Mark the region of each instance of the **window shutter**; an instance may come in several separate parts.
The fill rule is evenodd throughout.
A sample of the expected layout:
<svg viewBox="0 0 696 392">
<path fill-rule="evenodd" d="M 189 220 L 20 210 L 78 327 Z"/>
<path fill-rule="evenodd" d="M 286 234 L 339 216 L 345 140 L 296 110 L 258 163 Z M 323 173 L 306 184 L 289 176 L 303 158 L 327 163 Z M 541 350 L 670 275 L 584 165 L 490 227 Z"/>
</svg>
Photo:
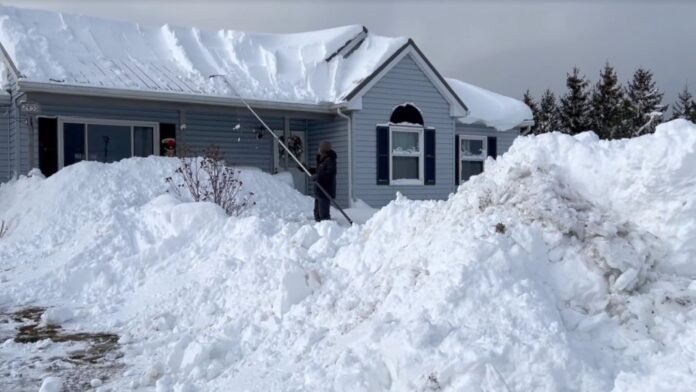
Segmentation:
<svg viewBox="0 0 696 392">
<path fill-rule="evenodd" d="M 376 177 L 377 185 L 389 185 L 390 181 L 390 147 L 389 126 L 377 126 L 376 131 Z"/>
<path fill-rule="evenodd" d="M 455 135 L 455 155 L 454 153 L 455 159 L 455 184 L 458 185 L 460 184 L 460 168 L 461 164 L 460 159 L 460 137 L 459 135 Z"/>
<path fill-rule="evenodd" d="M 436 150 L 435 145 L 436 141 L 435 134 L 435 129 L 426 129 L 424 132 L 424 169 L 425 173 L 424 174 L 425 178 L 424 185 L 435 185 L 436 181 Z"/>
<path fill-rule="evenodd" d="M 497 137 L 490 137 L 490 135 L 487 139 L 487 150 L 488 148 L 487 155 L 490 157 L 496 158 L 498 154 L 497 153 Z"/>
</svg>

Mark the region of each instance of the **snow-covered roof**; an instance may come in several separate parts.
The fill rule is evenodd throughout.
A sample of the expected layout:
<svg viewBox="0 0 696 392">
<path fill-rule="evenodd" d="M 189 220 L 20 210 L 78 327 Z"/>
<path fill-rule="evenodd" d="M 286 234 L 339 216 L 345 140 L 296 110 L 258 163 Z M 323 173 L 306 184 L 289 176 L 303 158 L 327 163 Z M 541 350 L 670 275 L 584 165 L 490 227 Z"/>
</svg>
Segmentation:
<svg viewBox="0 0 696 392">
<path fill-rule="evenodd" d="M 229 97 L 238 94 L 246 99 L 303 104 L 336 104 L 345 100 L 379 71 L 380 67 L 409 43 L 409 39 L 378 36 L 357 25 L 303 33 L 283 34 L 254 33 L 225 30 L 216 31 L 167 25 L 156 27 L 127 22 L 39 10 L 0 6 L 0 42 L 23 81 L 55 86 L 84 87 L 219 97 Z M 531 118 L 529 108 L 521 102 L 448 78 L 452 91 L 469 108 L 469 115 L 461 120 L 466 123 L 481 123 L 503 130 L 510 129 Z M 232 91 L 220 78 L 210 79 L 213 74 L 225 75 L 236 91 Z"/>
<path fill-rule="evenodd" d="M 154 27 L 125 22 L 46 11 L 0 6 L 0 41 L 18 70 L 27 81 L 71 85 L 192 94 L 228 96 L 232 94 L 221 80 L 209 80 L 211 74 L 224 74 L 244 98 L 272 101 L 302 103 L 339 102 L 396 51 L 409 41 L 405 38 L 390 38 L 368 33 L 364 27 L 356 25 L 296 34 L 268 34 L 221 30 L 216 31 L 167 25 Z"/>
<path fill-rule="evenodd" d="M 469 84 L 456 79 L 448 78 L 447 81 L 463 102 L 465 102 L 469 110 L 469 114 L 465 117 L 459 119 L 459 121 L 465 124 L 481 124 L 495 128 L 500 131 L 509 130 L 519 126 L 525 122 L 532 121 L 533 117 L 531 110 L 525 103 L 516 99 L 498 94 L 494 92 Z"/>
</svg>

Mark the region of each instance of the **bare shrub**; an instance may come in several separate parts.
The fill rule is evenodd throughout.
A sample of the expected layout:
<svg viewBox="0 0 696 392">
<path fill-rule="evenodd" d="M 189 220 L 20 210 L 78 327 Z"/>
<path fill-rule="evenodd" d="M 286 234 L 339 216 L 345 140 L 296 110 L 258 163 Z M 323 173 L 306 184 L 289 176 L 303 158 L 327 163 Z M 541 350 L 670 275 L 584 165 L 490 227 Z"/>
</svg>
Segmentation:
<svg viewBox="0 0 696 392">
<path fill-rule="evenodd" d="M 228 215 L 237 216 L 247 207 L 255 203 L 251 200 L 253 193 L 243 191 L 243 183 L 239 178 L 240 171 L 227 166 L 224 158 L 224 154 L 219 146 L 212 145 L 203 150 L 202 156 L 191 155 L 191 150 L 184 151 L 184 156 L 179 158 L 180 166 L 176 169 L 174 177 L 167 177 L 165 180 L 180 197 L 184 192 L 188 192 L 192 199 L 197 202 L 212 202 L 220 206 Z"/>
<path fill-rule="evenodd" d="M 1 222 L 0 220 L 0 239 L 4 237 L 7 233 L 9 231 L 9 227 L 3 219 Z"/>
</svg>

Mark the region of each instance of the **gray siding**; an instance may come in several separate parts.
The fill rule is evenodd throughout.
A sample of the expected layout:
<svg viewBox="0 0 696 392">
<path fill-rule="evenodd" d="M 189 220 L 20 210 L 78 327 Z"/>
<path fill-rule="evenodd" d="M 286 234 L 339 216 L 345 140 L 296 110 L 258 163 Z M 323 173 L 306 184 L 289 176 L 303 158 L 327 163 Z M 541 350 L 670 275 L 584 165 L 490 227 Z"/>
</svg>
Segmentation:
<svg viewBox="0 0 696 392">
<path fill-rule="evenodd" d="M 260 128 L 261 124 L 250 115 L 237 115 L 235 111 L 231 110 L 226 113 L 222 111 L 190 110 L 186 112 L 186 130 L 178 133 L 178 145 L 186 144 L 197 152 L 213 144 L 220 145 L 224 152 L 226 161 L 231 165 L 238 166 L 251 166 L 260 168 L 270 173 L 273 169 L 273 138 L 264 130 Z M 269 127 L 275 130 L 283 130 L 283 117 L 276 117 L 266 116 L 262 117 Z M 257 129 L 262 136 L 259 140 L 256 135 Z"/>
<path fill-rule="evenodd" d="M 353 165 L 354 197 L 361 199 L 373 207 L 382 207 L 395 198 L 396 191 L 412 199 L 445 199 L 455 189 L 454 176 L 454 120 L 450 115 L 450 105 L 409 55 L 405 57 L 363 96 L 363 109 L 353 113 Z M 422 186 L 398 186 L 376 185 L 376 125 L 387 123 L 394 107 L 406 102 L 412 103 L 422 111 L 426 127 L 436 128 L 436 185 Z"/>
<path fill-rule="evenodd" d="M 481 125 L 469 125 L 458 123 L 456 125 L 456 134 L 461 135 L 484 136 L 493 136 L 497 138 L 497 151 L 498 155 L 501 155 L 508 151 L 515 138 L 519 136 L 520 132 L 518 128 L 502 132 L 498 131 L 494 128 Z"/>
<path fill-rule="evenodd" d="M 9 122 L 10 117 L 9 115 L 10 109 L 8 103 L 0 103 L 0 183 L 6 181 L 10 178 L 12 173 L 10 157 L 10 126 Z"/>
<path fill-rule="evenodd" d="M 348 147 L 347 120 L 338 116 L 325 120 L 314 120 L 308 122 L 308 158 L 310 166 L 314 166 L 314 162 L 319 143 L 324 140 L 329 141 L 338 157 L 337 162 L 337 190 L 336 201 L 344 208 L 349 206 L 348 187 L 349 176 L 348 173 Z"/>
<path fill-rule="evenodd" d="M 20 115 L 18 108 L 14 104 L 14 98 L 17 93 L 16 89 L 12 87 L 8 116 L 9 114 L 8 147 L 9 150 L 7 159 L 9 166 L 8 176 L 11 177 L 19 173 L 22 159 L 28 157 L 28 153 L 21 148 L 28 148 L 28 136 L 22 133 L 22 127 L 26 126 L 18 119 Z M 13 73 L 8 71 L 7 75 L 8 79 L 8 86 L 16 86 L 16 79 Z"/>
<path fill-rule="evenodd" d="M 262 126 L 245 108 L 222 108 L 138 101 L 43 94 L 36 94 L 29 99 L 42 105 L 40 116 L 66 116 L 99 119 L 142 121 L 162 123 L 174 123 L 177 127 L 177 138 L 178 146 L 186 145 L 197 152 L 212 144 L 220 145 L 229 164 L 239 166 L 254 166 L 268 172 L 273 171 L 273 139 L 267 132 L 262 131 L 263 138 L 257 139 L 256 132 Z M 24 123 L 22 129 L 13 133 L 11 139 L 21 138 L 21 144 L 10 158 L 15 161 L 18 173 L 26 173 L 33 167 L 38 166 L 38 130 Z M 284 124 L 283 115 L 301 116 L 296 113 L 262 112 L 258 112 L 270 127 L 281 132 Z M 187 125 L 184 131 L 180 130 L 180 119 Z M 305 124 L 304 120 L 293 120 L 290 124 Z M 31 123 L 36 124 L 35 116 Z M 238 123 L 240 128 L 235 129 Z"/>
</svg>

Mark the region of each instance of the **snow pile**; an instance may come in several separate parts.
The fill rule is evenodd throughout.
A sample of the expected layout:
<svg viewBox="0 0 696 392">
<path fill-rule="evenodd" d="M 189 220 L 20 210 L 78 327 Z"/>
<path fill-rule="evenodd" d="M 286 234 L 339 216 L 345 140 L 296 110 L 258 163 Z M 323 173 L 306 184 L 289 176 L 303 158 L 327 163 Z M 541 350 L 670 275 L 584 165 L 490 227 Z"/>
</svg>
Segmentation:
<svg viewBox="0 0 696 392">
<path fill-rule="evenodd" d="M 364 27 L 356 25 L 305 33 L 275 35 L 227 30 L 211 31 L 190 27 L 164 26 L 154 27 L 84 16 L 0 6 L 0 40 L 22 74 L 30 81 L 179 93 L 228 96 L 233 94 L 224 83 L 209 80 L 209 76 L 215 74 L 227 75 L 239 94 L 248 99 L 307 103 L 338 102 L 406 42 L 406 38 L 389 38 L 367 33 L 364 41 L 351 55 L 344 58 L 344 52 L 326 61 L 353 39 L 360 39 Z"/>
<path fill-rule="evenodd" d="M 696 134 L 693 123 L 683 120 L 677 120 L 659 126 L 655 136 L 644 137 L 615 141 L 598 141 L 596 135 L 589 133 L 574 138 L 564 135 L 544 136 L 517 139 L 509 153 L 501 159 L 502 162 L 523 160 L 536 162 L 541 167 L 555 167 L 568 186 L 596 204 L 640 226 L 643 230 L 658 236 L 669 245 L 674 252 L 670 265 L 663 267 L 681 274 L 696 275 L 696 266 L 693 262 L 696 251 L 696 177 L 693 172 L 696 167 Z"/>
<path fill-rule="evenodd" d="M 505 131 L 519 126 L 524 121 L 533 120 L 533 116 L 530 108 L 521 101 L 489 91 L 479 87 L 454 79 L 448 78 L 447 81 L 463 102 L 467 105 L 470 113 L 465 117 L 458 120 L 465 124 L 481 124 L 495 128 L 500 131 Z"/>
<path fill-rule="evenodd" d="M 373 391 L 377 390 L 616 391 L 690 390 L 696 379 L 696 282 L 685 261 L 696 256 L 690 244 L 696 186 L 686 173 L 696 156 L 696 125 L 676 121 L 659 127 L 656 134 L 628 141 L 600 142 L 588 134 L 577 137 L 555 134 L 519 139 L 509 153 L 487 164 L 486 172 L 465 183 L 448 201 L 410 201 L 401 197 L 376 213 L 365 225 L 346 228 L 329 221 L 316 224 L 268 211 L 282 200 L 306 200 L 286 184 L 259 173 L 248 173 L 259 191 L 275 189 L 278 197 L 240 217 L 225 217 L 217 206 L 176 200 L 158 184 L 170 161 L 161 158 L 133 159 L 110 165 L 79 163 L 47 179 L 29 177 L 0 187 L 0 219 L 12 219 L 10 234 L 0 242 L 0 268 L 7 272 L 0 308 L 30 303 L 55 306 L 44 318 L 67 321 L 73 326 L 118 332 L 126 369 L 105 382 L 103 388 L 169 391 L 282 390 Z M 16 344 L 6 344 L 13 355 L 22 349 Z M 656 207 L 662 219 L 654 219 Z"/>
</svg>

